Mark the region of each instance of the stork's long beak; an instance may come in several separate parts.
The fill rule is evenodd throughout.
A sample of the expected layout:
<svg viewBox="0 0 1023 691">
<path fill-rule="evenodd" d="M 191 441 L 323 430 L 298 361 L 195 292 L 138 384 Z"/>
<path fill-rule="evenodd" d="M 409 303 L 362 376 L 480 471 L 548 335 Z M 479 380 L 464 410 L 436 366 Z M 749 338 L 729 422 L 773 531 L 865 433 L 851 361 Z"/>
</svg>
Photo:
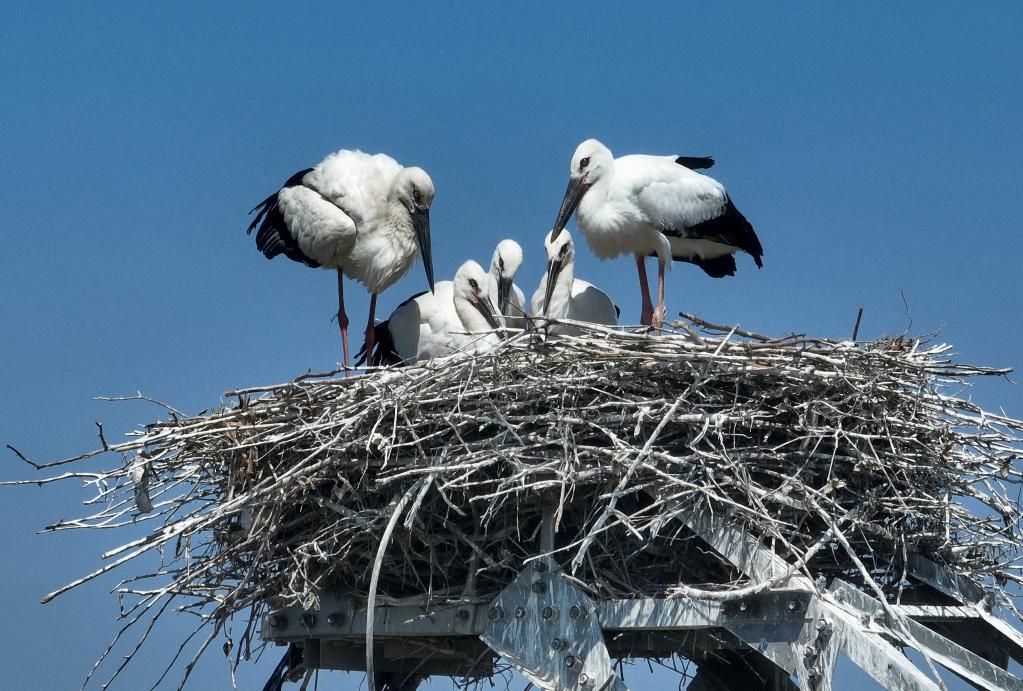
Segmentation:
<svg viewBox="0 0 1023 691">
<path fill-rule="evenodd" d="M 435 284 L 432 260 L 432 253 L 430 231 L 429 209 L 424 207 L 422 208 L 417 208 L 412 215 L 413 224 L 416 236 L 416 240 L 423 262 L 430 290 L 433 293 Z"/>
<path fill-rule="evenodd" d="M 555 240 L 567 224 L 568 220 L 576 209 L 581 199 L 587 188 L 585 182 L 585 176 L 579 175 L 577 176 L 570 176 L 569 181 L 551 236 L 551 240 Z"/>
<path fill-rule="evenodd" d="M 546 317 L 548 313 L 550 302 L 557 280 L 559 274 L 563 267 L 563 262 L 559 260 L 549 260 L 547 267 L 547 280 L 545 288 L 545 295 L 543 305 L 543 315 Z"/>
<path fill-rule="evenodd" d="M 494 307 L 489 297 L 478 297 L 472 301 L 473 306 L 480 312 L 490 327 L 498 332 L 498 336 L 503 340 L 505 336 L 502 325 L 497 318 Z"/>
<path fill-rule="evenodd" d="M 503 315 L 507 315 L 512 285 L 512 279 L 509 277 L 503 277 L 503 276 L 498 279 L 498 312 Z"/>
</svg>

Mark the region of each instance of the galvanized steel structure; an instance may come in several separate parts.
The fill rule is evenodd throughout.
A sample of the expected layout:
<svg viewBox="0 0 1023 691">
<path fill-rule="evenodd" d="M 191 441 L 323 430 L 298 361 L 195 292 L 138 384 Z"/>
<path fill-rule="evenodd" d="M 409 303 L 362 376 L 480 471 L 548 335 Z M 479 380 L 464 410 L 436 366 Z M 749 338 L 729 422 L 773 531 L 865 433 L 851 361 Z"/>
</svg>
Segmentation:
<svg viewBox="0 0 1023 691">
<path fill-rule="evenodd" d="M 1023 680 L 1007 671 L 1010 659 L 1023 665 L 1023 635 L 991 611 L 982 589 L 923 556 L 911 555 L 907 575 L 915 584 L 907 593 L 913 604 L 892 604 L 839 580 L 813 582 L 723 517 L 691 514 L 687 526 L 713 550 L 755 583 L 739 598 L 734 591 L 723 591 L 721 600 L 645 598 L 594 601 L 547 555 L 526 563 L 518 577 L 491 602 L 437 606 L 382 606 L 375 609 L 373 630 L 375 669 L 391 680 L 389 688 L 411 690 L 427 675 L 483 677 L 493 672 L 496 658 L 504 658 L 540 688 L 560 691 L 569 689 L 626 690 L 628 679 L 616 674 L 612 661 L 621 658 L 664 658 L 676 655 L 695 661 L 700 669 L 688 688 L 703 691 L 742 689 L 825 691 L 832 688 L 838 654 L 843 654 L 886 689 L 937 691 L 942 670 L 950 671 L 978 689 L 1023 691 Z M 349 599 L 324 597 L 318 612 L 292 608 L 272 612 L 263 621 L 262 636 L 266 641 L 301 648 L 305 669 L 366 670 L 367 611 Z M 916 666 L 903 649 L 917 650 L 925 664 Z"/>
</svg>

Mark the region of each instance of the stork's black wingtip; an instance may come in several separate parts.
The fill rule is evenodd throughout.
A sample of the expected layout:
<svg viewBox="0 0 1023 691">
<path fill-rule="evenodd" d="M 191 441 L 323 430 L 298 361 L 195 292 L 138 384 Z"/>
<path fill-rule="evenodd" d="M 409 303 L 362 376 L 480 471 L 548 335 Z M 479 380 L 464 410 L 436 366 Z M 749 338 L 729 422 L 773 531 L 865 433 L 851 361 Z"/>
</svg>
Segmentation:
<svg viewBox="0 0 1023 691">
<path fill-rule="evenodd" d="M 709 156 L 703 157 L 679 156 L 674 160 L 678 164 L 694 170 L 701 169 L 708 169 L 713 167 L 715 163 L 714 158 Z"/>
</svg>

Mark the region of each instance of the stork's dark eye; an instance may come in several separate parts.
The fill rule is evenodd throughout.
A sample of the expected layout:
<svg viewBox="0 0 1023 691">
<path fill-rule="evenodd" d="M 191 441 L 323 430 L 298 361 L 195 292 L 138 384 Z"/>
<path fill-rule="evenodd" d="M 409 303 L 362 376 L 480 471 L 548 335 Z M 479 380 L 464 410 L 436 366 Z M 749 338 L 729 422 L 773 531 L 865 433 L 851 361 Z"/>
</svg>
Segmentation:
<svg viewBox="0 0 1023 691">
<path fill-rule="evenodd" d="M 568 245 L 563 245 L 560 250 L 560 254 L 561 256 L 565 256 L 567 254 L 568 250 Z"/>
<path fill-rule="evenodd" d="M 586 157 L 580 160 L 580 170 L 582 170 L 588 165 L 590 161 L 590 157 Z"/>
<path fill-rule="evenodd" d="M 505 268 L 505 265 L 503 260 L 504 259 L 499 257 L 499 269 L 503 272 Z"/>
<path fill-rule="evenodd" d="M 420 191 L 416 188 L 413 188 L 413 198 L 415 202 L 419 203 L 421 200 L 421 195 Z"/>
<path fill-rule="evenodd" d="M 474 290 L 478 290 L 479 287 L 477 281 L 474 279 L 469 279 L 469 283 L 470 285 Z"/>
</svg>

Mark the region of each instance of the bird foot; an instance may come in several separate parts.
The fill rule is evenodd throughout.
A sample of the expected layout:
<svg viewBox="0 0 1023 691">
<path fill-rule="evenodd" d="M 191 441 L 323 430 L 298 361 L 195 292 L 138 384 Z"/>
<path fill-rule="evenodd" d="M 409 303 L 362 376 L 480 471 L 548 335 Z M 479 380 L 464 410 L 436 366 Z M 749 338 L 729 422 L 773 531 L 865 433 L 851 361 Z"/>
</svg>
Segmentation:
<svg viewBox="0 0 1023 691">
<path fill-rule="evenodd" d="M 666 315 L 666 306 L 662 304 L 655 309 L 652 314 L 650 324 L 654 329 L 660 329 L 664 323 Z"/>
</svg>

